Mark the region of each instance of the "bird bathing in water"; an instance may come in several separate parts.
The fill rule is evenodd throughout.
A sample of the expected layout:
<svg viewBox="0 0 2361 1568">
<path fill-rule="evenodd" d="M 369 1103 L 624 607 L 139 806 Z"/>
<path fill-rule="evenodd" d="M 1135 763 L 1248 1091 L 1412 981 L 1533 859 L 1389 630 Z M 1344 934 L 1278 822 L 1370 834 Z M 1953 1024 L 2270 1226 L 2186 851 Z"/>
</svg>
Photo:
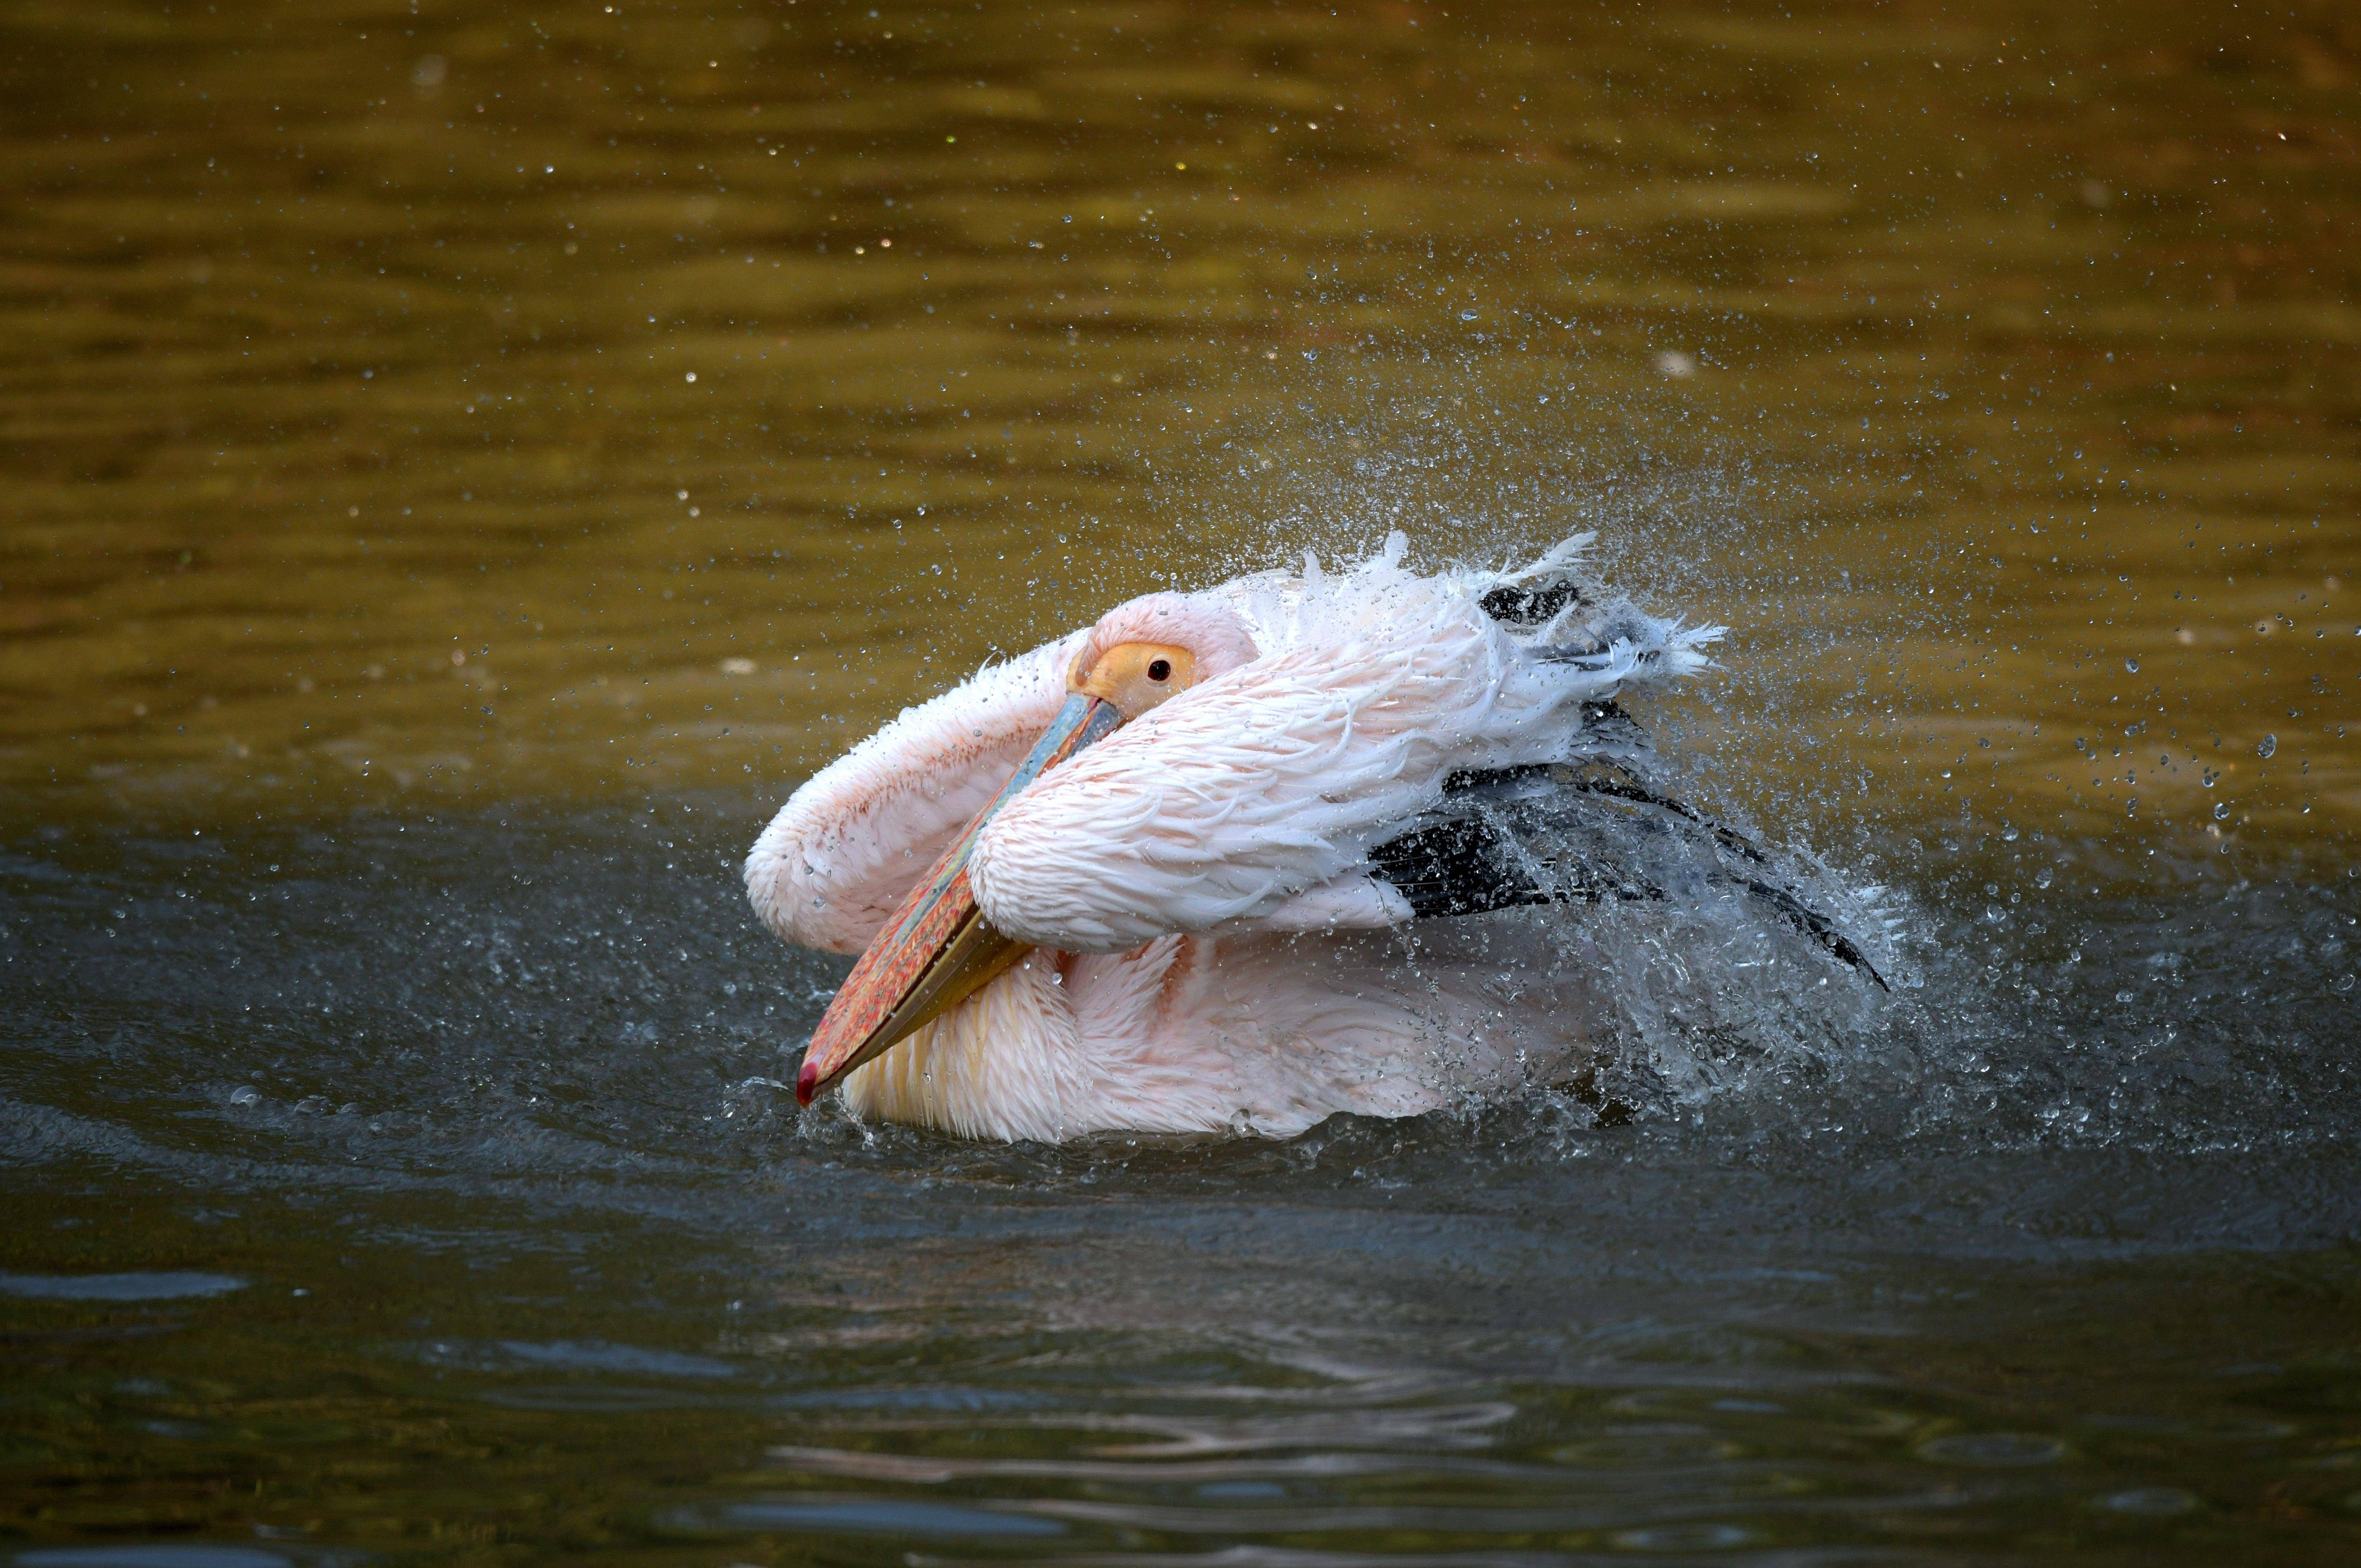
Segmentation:
<svg viewBox="0 0 2361 1568">
<path fill-rule="evenodd" d="M 1808 941 L 1818 960 L 1883 984 L 1836 923 L 1774 880 L 1760 850 L 1650 783 L 1650 740 L 1617 696 L 1698 672 L 1723 629 L 1651 616 L 1581 571 L 1584 533 L 1520 571 L 1412 573 L 1397 532 L 1381 554 L 1342 572 L 1258 573 L 1203 591 L 1152 593 L 904 713 L 797 789 L 752 847 L 744 877 L 760 917 L 785 941 L 859 957 L 807 1046 L 796 1089 L 803 1102 L 833 1086 L 851 1113 L 978 1138 L 1058 1141 L 1109 1131 L 1298 1133 L 1339 1112 L 1393 1118 L 1578 1079 L 1589 1069 L 1608 1003 L 1596 967 L 1568 961 L 1565 927 L 1598 905 L 1687 896 L 1748 904 Z"/>
</svg>

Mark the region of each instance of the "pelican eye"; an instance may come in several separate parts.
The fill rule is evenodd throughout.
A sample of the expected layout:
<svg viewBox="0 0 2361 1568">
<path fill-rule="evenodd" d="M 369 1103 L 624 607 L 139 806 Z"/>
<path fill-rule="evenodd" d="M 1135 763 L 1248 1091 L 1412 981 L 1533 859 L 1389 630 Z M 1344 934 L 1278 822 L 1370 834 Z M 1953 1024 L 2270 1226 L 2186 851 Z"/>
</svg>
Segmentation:
<svg viewBox="0 0 2361 1568">
<path fill-rule="evenodd" d="M 1194 654 L 1185 646 L 1132 641 L 1104 651 L 1087 668 L 1078 664 L 1069 677 L 1069 690 L 1088 694 L 1115 705 L 1127 720 L 1139 717 L 1195 683 L 1198 669 Z"/>
</svg>

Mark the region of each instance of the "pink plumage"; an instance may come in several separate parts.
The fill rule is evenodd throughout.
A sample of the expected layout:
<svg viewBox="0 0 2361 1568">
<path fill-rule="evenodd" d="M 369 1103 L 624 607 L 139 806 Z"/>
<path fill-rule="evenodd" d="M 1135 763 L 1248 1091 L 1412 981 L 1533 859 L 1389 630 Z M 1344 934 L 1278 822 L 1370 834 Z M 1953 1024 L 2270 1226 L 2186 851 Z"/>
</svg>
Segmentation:
<svg viewBox="0 0 2361 1568">
<path fill-rule="evenodd" d="M 1583 752 L 1587 713 L 1624 687 L 1695 671 L 1719 628 L 1686 628 L 1571 585 L 1583 535 L 1521 572 L 1409 572 L 1399 534 L 1383 553 L 1340 573 L 1259 574 L 1197 593 L 1151 595 L 904 714 L 799 788 L 754 845 L 745 872 L 755 908 L 788 941 L 854 952 L 1001 784 L 1057 709 L 1077 659 L 1125 641 L 1187 648 L 1205 674 L 1189 688 L 1018 792 L 981 827 L 966 872 L 985 922 L 1037 950 L 841 1082 L 849 1110 L 978 1137 L 1060 1139 L 1112 1129 L 1295 1133 L 1337 1112 L 1401 1115 L 1565 1072 L 1586 1058 L 1597 1003 L 1587 976 L 1555 973 L 1546 933 L 1505 922 L 1420 922 L 1401 893 L 1371 872 L 1370 851 L 1433 808 L 1455 774 L 1565 762 Z"/>
</svg>

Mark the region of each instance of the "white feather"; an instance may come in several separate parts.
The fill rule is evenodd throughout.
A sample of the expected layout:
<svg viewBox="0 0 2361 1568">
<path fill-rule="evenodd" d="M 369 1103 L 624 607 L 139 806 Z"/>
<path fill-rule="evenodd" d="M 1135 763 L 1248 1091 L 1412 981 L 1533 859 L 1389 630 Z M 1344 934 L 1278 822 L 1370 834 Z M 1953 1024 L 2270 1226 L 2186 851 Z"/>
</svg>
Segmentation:
<svg viewBox="0 0 2361 1568">
<path fill-rule="evenodd" d="M 1246 619 L 1260 657 L 1173 699 L 1045 778 L 1005 806 L 980 836 L 969 874 L 987 921 L 1012 936 L 1070 951 L 1116 952 L 1159 937 L 1268 916 L 1295 897 L 1356 870 L 1368 848 L 1439 798 L 1444 780 L 1455 771 L 1564 760 L 1576 743 L 1582 703 L 1601 700 L 1635 680 L 1683 674 L 1705 663 L 1697 648 L 1720 633 L 1644 616 L 1618 601 L 1612 619 L 1639 631 L 1580 660 L 1491 620 L 1478 603 L 1482 591 L 1533 574 L 1417 576 L 1403 568 L 1390 540 L 1386 553 L 1339 575 L 1307 576 L 1292 593 L 1259 578 L 1202 598 Z M 1544 558 L 1564 564 L 1577 547 L 1570 541 Z"/>
<path fill-rule="evenodd" d="M 905 711 L 798 788 L 758 839 L 744 865 L 744 879 L 756 911 L 774 932 L 790 942 L 844 954 L 862 951 L 902 896 L 1014 771 L 1063 701 L 1066 671 L 1085 633 L 1075 632 L 1013 660 L 987 666 L 960 686 Z"/>
</svg>

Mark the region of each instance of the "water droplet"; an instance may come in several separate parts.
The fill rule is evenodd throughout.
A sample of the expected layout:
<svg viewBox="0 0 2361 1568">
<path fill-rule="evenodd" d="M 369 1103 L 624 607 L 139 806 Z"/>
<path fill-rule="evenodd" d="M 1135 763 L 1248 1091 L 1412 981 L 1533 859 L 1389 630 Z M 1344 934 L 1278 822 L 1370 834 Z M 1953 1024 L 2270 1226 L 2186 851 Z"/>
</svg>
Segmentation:
<svg viewBox="0 0 2361 1568">
<path fill-rule="evenodd" d="M 2125 667 L 2128 672 L 2136 673 L 2139 669 L 2139 660 L 2136 657 L 2126 657 L 2125 662 Z"/>
<path fill-rule="evenodd" d="M 2258 757 L 2268 759 L 2275 754 L 2278 743 L 2276 734 L 2267 734 L 2258 744 L 2257 750 Z"/>
<path fill-rule="evenodd" d="M 2213 811 L 2213 816 L 2215 820 L 2222 820 L 2226 818 L 2230 813 L 2230 807 L 2227 802 L 2217 802 Z"/>
<path fill-rule="evenodd" d="M 229 1102 L 234 1105 L 246 1106 L 257 1103 L 259 1098 L 258 1091 L 251 1086 L 242 1086 L 232 1092 L 229 1097 Z"/>
<path fill-rule="evenodd" d="M 2054 879 L 2054 872 L 2051 868 L 2044 867 L 2036 876 L 2035 881 L 2037 887 L 2045 889 L 2052 885 Z"/>
</svg>

